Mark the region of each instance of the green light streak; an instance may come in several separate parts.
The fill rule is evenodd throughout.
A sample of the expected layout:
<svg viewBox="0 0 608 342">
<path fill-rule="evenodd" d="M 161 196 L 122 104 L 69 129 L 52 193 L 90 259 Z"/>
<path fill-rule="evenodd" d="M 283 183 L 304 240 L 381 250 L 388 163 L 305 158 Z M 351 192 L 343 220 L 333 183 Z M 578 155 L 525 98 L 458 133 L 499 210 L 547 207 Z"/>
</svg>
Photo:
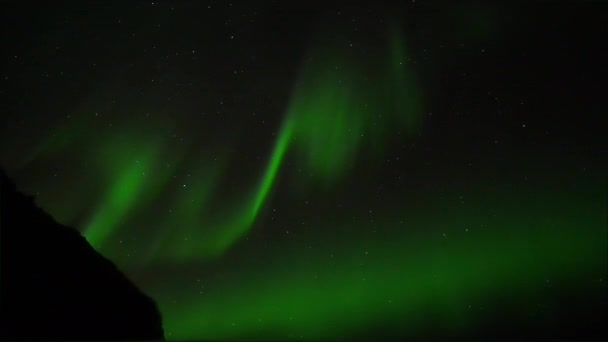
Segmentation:
<svg viewBox="0 0 608 342">
<path fill-rule="evenodd" d="M 410 135 L 415 134 L 420 127 L 420 123 L 422 109 L 421 104 L 421 96 L 419 87 L 415 81 L 413 74 L 407 67 L 411 62 L 405 46 L 405 40 L 401 31 L 395 23 L 390 29 L 390 60 L 389 64 L 392 69 L 390 76 L 391 82 L 387 83 L 392 85 L 390 89 L 387 89 L 387 93 L 393 94 L 392 97 L 393 108 L 398 123 L 398 127 L 404 129 Z"/>
<path fill-rule="evenodd" d="M 149 154 L 145 156 L 142 156 L 139 162 L 132 162 L 132 165 L 126 167 L 120 174 L 110 187 L 105 199 L 100 206 L 91 220 L 85 231 L 85 235 L 90 244 L 98 249 L 102 248 L 103 244 L 112 234 L 118 227 L 120 223 L 137 204 L 137 199 L 144 191 L 144 187 L 146 183 L 145 172 L 149 172 L 153 164 L 153 155 Z"/>
<path fill-rule="evenodd" d="M 280 167 L 289 145 L 293 130 L 292 122 L 288 120 L 282 129 L 275 148 L 271 156 L 269 164 L 263 177 L 252 204 L 249 210 L 248 224 L 251 225 L 257 216 L 264 202 L 267 197 L 279 171 Z"/>
<path fill-rule="evenodd" d="M 146 130 L 135 130 L 133 126 L 126 125 L 121 129 L 117 129 L 110 135 L 106 136 L 96 144 L 98 148 L 91 148 L 91 152 L 86 161 L 103 175 L 107 190 L 96 195 L 104 199 L 96 204 L 97 208 L 90 216 L 89 220 L 83 224 L 84 234 L 88 241 L 97 249 L 106 253 L 110 251 L 110 247 L 106 248 L 105 243 L 113 236 L 125 230 L 129 230 L 130 225 L 144 217 L 149 216 L 149 205 L 155 201 L 169 180 L 178 162 L 183 156 L 183 152 L 166 155 L 165 142 L 162 137 L 153 137 L 154 132 Z"/>
<path fill-rule="evenodd" d="M 292 122 L 288 119 L 282 128 L 276 144 L 260 183 L 251 200 L 246 204 L 245 208 L 233 216 L 231 220 L 220 225 L 215 231 L 219 233 L 212 248 L 208 248 L 208 255 L 215 257 L 219 256 L 250 230 L 261 210 L 270 193 L 272 186 L 276 179 L 282 162 L 288 149 L 293 130 Z"/>
</svg>

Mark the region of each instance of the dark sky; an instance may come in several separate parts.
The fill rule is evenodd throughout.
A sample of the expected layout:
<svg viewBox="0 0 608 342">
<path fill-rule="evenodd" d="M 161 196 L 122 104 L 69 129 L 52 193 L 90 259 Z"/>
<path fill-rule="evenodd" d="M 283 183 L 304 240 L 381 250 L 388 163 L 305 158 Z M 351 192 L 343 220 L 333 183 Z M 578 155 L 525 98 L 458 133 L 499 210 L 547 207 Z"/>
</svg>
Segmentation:
<svg viewBox="0 0 608 342">
<path fill-rule="evenodd" d="M 593 319 L 568 317 L 574 304 L 591 317 L 607 307 L 607 224 L 605 112 L 602 73 L 606 4 L 600 1 L 460 2 L 418 0 L 390 3 L 290 2 L 270 1 L 104 1 L 4 2 L 0 22 L 2 26 L 0 162 L 22 190 L 36 196 L 37 203 L 60 222 L 78 228 L 99 251 L 111 259 L 160 304 L 168 339 L 330 338 L 364 336 L 502 336 L 504 322 L 512 322 L 511 337 L 592 337 Z"/>
</svg>

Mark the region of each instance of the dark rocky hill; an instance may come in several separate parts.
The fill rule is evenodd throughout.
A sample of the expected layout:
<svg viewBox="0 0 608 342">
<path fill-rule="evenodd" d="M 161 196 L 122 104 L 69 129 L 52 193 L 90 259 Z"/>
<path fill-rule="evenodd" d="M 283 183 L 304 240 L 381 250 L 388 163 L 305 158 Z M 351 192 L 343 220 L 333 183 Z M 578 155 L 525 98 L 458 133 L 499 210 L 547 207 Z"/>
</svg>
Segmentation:
<svg viewBox="0 0 608 342">
<path fill-rule="evenodd" d="M 49 215 L 35 205 L 33 198 L 19 192 L 1 169 L 0 249 L 1 256 L 0 339 L 9 340 L 164 340 L 161 316 L 154 301 L 143 293 L 110 261 L 95 251 L 77 230 L 58 223 Z"/>
</svg>

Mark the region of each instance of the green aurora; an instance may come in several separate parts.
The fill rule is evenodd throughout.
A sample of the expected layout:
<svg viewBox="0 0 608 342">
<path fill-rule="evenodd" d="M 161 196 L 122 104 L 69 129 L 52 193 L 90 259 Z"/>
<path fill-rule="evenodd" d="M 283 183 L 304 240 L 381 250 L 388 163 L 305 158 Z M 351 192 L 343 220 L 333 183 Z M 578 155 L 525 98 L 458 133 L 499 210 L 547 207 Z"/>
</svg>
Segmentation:
<svg viewBox="0 0 608 342">
<path fill-rule="evenodd" d="M 599 189 L 607 187 L 601 176 L 580 184 L 581 176 L 555 172 L 547 179 L 542 157 L 530 162 L 527 154 L 515 157 L 538 183 L 518 183 L 511 187 L 493 189 L 493 179 L 479 171 L 473 175 L 451 175 L 462 182 L 446 182 L 443 174 L 428 174 L 429 182 L 443 188 L 439 199 L 424 187 L 388 192 L 385 207 L 366 209 L 378 201 L 365 184 L 375 175 L 373 162 L 382 163 L 387 158 L 389 141 L 396 138 L 412 142 L 424 135 L 424 92 L 417 80 L 401 27 L 393 23 L 384 26 L 382 48 L 355 57 L 347 47 L 337 47 L 321 33 L 304 59 L 273 143 L 267 149 L 264 167 L 241 166 L 230 150 L 239 146 L 231 142 L 209 142 L 225 146 L 212 153 L 187 142 L 176 149 L 175 142 L 160 137 L 159 131 L 178 125 L 165 116 L 153 125 L 140 126 L 141 108 L 124 108 L 125 119 L 110 129 L 94 131 L 86 129 L 96 120 L 86 100 L 70 122 L 55 129 L 22 159 L 22 167 L 57 158 L 68 160 L 66 169 L 78 170 L 47 182 L 29 182 L 29 190 L 42 189 L 36 201 L 62 223 L 79 226 L 91 245 L 114 261 L 160 304 L 168 340 L 203 339 L 317 339 L 354 337 L 382 320 L 414 333 L 426 315 L 433 315 L 447 331 L 460 332 L 475 326 L 488 312 L 487 303 L 494 295 L 532 310 L 549 284 L 575 287 L 578 279 L 589 279 L 600 288 L 607 281 L 606 198 Z M 360 193 L 343 202 L 366 214 L 354 216 L 345 211 L 333 212 L 336 204 L 327 193 L 336 193 L 350 186 L 360 186 Z M 241 168 L 245 185 L 229 196 L 224 194 L 227 171 Z M 280 226 L 286 233 L 264 248 L 265 226 Z M 59 183 L 67 184 L 61 201 L 55 200 Z M 278 223 L 274 222 L 274 207 L 286 216 Z M 472 177 L 477 179 L 474 187 L 459 187 Z M 317 207 L 299 211 L 314 197 Z M 202 277 L 190 277 L 194 269 L 200 270 Z M 162 272 L 170 273 L 164 279 L 154 276 Z M 315 224 L 317 231 L 305 229 Z"/>
<path fill-rule="evenodd" d="M 184 260 L 202 257 L 218 257 L 249 231 L 263 207 L 279 173 L 285 157 L 293 144 L 300 154 L 303 165 L 319 181 L 325 182 L 345 176 L 359 152 L 367 146 L 378 146 L 390 133 L 389 128 L 414 132 L 419 121 L 421 102 L 411 71 L 407 69 L 407 53 L 397 29 L 393 28 L 384 53 L 380 53 L 375 63 L 382 63 L 385 56 L 390 56 L 385 72 L 380 74 L 375 81 L 381 85 L 378 90 L 369 89 L 362 62 L 349 60 L 345 51 L 321 48 L 311 54 L 310 60 L 322 61 L 305 65 L 267 165 L 257 184 L 249 194 L 244 196 L 239 205 L 220 218 L 209 217 L 204 205 L 213 200 L 214 182 L 208 181 L 189 187 L 188 192 L 177 195 L 174 208 L 178 221 L 167 222 L 167 227 L 191 227 L 186 234 L 189 238 L 164 240 L 164 258 Z M 103 244 L 124 220 L 126 214 L 133 211 L 135 205 L 146 206 L 144 199 L 156 196 L 154 192 L 144 195 L 145 189 L 158 189 L 164 177 L 154 176 L 155 185 L 146 183 L 146 174 L 159 169 L 159 157 L 155 157 L 156 141 L 150 139 L 154 146 L 113 135 L 100 149 L 101 159 L 111 155 L 111 160 L 103 160 L 101 164 L 113 166 L 108 172 L 113 180 L 105 199 L 85 229 L 85 234 L 91 244 L 103 250 Z M 200 176 L 207 180 L 216 179 L 221 162 L 207 160 L 200 164 L 211 163 L 214 170 Z M 124 146 L 132 146 L 133 154 L 125 155 Z M 202 233 L 200 227 L 207 227 Z M 173 235 L 183 236 L 182 232 Z"/>
</svg>

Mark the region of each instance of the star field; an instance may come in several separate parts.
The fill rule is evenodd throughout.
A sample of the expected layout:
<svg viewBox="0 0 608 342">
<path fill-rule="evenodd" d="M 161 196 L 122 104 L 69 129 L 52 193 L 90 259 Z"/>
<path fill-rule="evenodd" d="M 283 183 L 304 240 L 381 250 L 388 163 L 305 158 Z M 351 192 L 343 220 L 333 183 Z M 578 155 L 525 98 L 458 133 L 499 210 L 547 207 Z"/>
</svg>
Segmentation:
<svg viewBox="0 0 608 342">
<path fill-rule="evenodd" d="M 115 262 L 136 284 L 159 303 L 167 339 L 321 339 L 436 336 L 502 336 L 510 323 L 516 336 L 540 336 L 560 327 L 567 305 L 556 297 L 606 308 L 607 259 L 606 165 L 597 72 L 578 67 L 600 57 L 590 52 L 601 37 L 593 16 L 599 3 L 524 5 L 467 1 L 456 4 L 421 0 L 389 4 L 289 4 L 276 1 L 248 2 L 225 1 L 67 2 L 30 7 L 14 1 L 1 16 L 4 47 L 1 72 L 3 107 L 0 122 L 0 162 L 17 184 L 58 221 L 77 228 L 97 250 Z"/>
</svg>

